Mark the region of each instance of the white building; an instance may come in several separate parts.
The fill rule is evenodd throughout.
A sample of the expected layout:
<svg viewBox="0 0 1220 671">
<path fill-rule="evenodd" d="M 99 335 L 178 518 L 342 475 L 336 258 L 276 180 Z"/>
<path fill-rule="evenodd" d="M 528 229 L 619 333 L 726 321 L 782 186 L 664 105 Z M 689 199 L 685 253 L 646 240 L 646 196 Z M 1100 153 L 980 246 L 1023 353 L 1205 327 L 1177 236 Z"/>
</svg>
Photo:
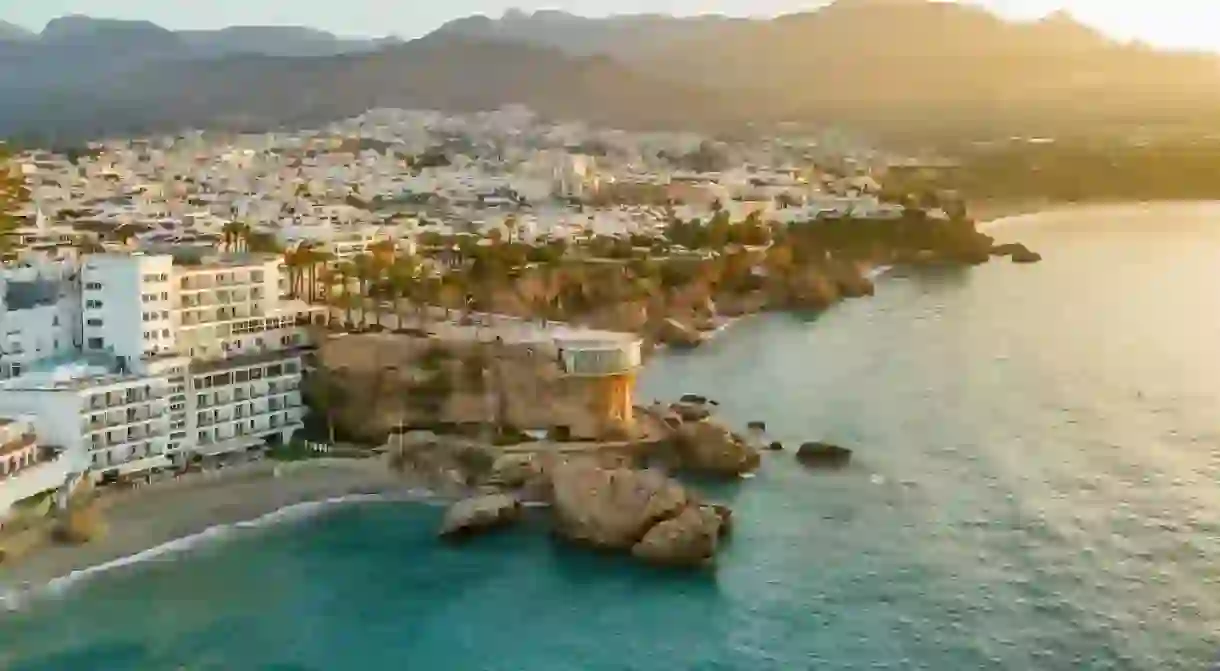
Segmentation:
<svg viewBox="0 0 1220 671">
<path fill-rule="evenodd" d="M 51 357 L 66 356 L 79 349 L 81 342 L 81 307 L 75 267 L 72 263 L 33 258 L 0 269 L 0 380 L 21 375 L 34 362 Z"/>
<path fill-rule="evenodd" d="M 14 506 L 45 493 L 57 490 L 70 482 L 72 470 L 62 454 L 39 444 L 35 428 L 35 418 L 28 416 L 18 416 L 11 418 L 0 418 L 0 529 L 15 514 Z"/>
<path fill-rule="evenodd" d="M 99 474 L 115 468 L 121 473 L 136 472 L 170 466 L 168 401 L 169 387 L 164 377 L 118 371 L 114 359 L 87 357 L 76 361 L 53 363 L 0 385 L 0 414 L 32 416 L 37 435 L 44 441 L 63 449 L 63 457 L 72 472 L 94 471 Z"/>
<path fill-rule="evenodd" d="M 280 258 L 274 255 L 231 255 L 189 259 L 177 264 L 171 255 L 93 254 L 83 259 L 77 283 L 71 275 L 63 279 L 69 288 L 59 293 L 48 289 L 42 303 L 25 309 L 59 310 L 60 321 L 47 316 L 21 322 L 42 325 L 20 331 L 21 342 L 40 342 L 54 328 L 65 329 L 64 342 L 36 349 L 26 360 L 0 356 L 0 364 L 16 375 L 0 384 L 0 411 L 34 416 L 39 436 L 62 448 L 69 466 L 101 476 L 140 472 L 182 464 L 194 458 L 247 450 L 271 442 L 286 442 L 302 424 L 303 407 L 300 395 L 301 349 L 311 344 L 310 326 L 324 320 L 324 309 L 280 299 Z M 79 336 L 67 338 L 74 324 Z M 4 322 L 13 322 L 11 309 Z M 70 299 L 78 286 L 76 303 Z"/>
</svg>

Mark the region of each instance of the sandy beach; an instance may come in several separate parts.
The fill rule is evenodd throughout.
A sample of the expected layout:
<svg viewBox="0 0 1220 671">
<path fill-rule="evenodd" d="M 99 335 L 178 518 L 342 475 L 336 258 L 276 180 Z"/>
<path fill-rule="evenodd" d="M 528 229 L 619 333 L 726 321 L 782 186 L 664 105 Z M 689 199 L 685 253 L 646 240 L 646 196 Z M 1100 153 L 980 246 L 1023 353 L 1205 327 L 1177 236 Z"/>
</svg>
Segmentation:
<svg viewBox="0 0 1220 671">
<path fill-rule="evenodd" d="M 291 506 L 345 497 L 378 494 L 393 496 L 418 495 L 422 490 L 412 488 L 412 483 L 388 469 L 383 459 L 320 459 L 291 463 L 261 462 L 182 478 L 105 496 L 104 510 L 107 529 L 102 537 L 82 546 L 48 545 L 9 565 L 0 566 L 0 593 L 43 584 L 89 568 L 117 562 L 156 547 L 205 532 L 210 528 L 254 520 Z"/>
</svg>

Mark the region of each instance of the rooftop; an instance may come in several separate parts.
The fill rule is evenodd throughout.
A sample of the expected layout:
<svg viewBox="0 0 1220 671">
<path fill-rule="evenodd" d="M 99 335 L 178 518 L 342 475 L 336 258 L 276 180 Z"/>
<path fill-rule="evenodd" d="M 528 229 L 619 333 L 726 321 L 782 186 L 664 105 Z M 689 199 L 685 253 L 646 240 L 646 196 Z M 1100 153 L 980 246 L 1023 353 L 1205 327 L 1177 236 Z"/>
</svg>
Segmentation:
<svg viewBox="0 0 1220 671">
<path fill-rule="evenodd" d="M 147 376 L 122 371 L 114 358 L 107 356 L 78 355 L 73 358 L 50 359 L 37 364 L 21 376 L 0 383 L 0 390 L 15 391 L 57 391 L 78 390 L 143 379 Z"/>
<path fill-rule="evenodd" d="M 210 255 L 199 258 L 186 256 L 175 256 L 174 261 L 181 272 L 208 271 L 258 266 L 262 266 L 270 261 L 279 260 L 275 254 L 263 254 L 249 253 L 247 254 L 236 254 Z"/>
</svg>

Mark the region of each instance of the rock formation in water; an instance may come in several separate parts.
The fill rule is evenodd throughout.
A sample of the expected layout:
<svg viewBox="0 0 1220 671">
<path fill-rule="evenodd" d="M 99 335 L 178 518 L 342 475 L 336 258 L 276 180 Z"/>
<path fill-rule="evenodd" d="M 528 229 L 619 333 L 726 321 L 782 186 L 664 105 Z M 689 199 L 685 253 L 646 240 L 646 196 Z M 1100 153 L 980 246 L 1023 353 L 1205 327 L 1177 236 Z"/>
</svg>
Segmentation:
<svg viewBox="0 0 1220 671">
<path fill-rule="evenodd" d="M 570 542 L 607 551 L 628 552 L 641 559 L 655 564 L 689 566 L 703 565 L 713 560 L 721 538 L 726 531 L 730 513 L 726 509 L 702 503 L 675 481 L 654 470 L 635 470 L 623 468 L 604 468 L 588 460 L 573 460 L 557 465 L 552 475 L 554 524 L 557 536 Z"/>
<path fill-rule="evenodd" d="M 678 459 L 678 469 L 694 473 L 721 476 L 737 476 L 757 470 L 761 460 L 758 451 L 724 425 L 713 419 L 708 418 L 697 421 L 683 422 L 672 437 L 673 449 Z"/>
<path fill-rule="evenodd" d="M 521 504 L 514 497 L 504 494 L 491 494 L 461 500 L 451 506 L 445 516 L 438 534 L 443 538 L 458 540 L 507 526 L 517 521 L 521 512 Z"/>
<path fill-rule="evenodd" d="M 843 468 L 849 464 L 852 456 L 852 450 L 831 444 L 820 442 L 808 442 L 801 445 L 796 454 L 796 458 L 802 465 L 813 468 Z"/>
</svg>

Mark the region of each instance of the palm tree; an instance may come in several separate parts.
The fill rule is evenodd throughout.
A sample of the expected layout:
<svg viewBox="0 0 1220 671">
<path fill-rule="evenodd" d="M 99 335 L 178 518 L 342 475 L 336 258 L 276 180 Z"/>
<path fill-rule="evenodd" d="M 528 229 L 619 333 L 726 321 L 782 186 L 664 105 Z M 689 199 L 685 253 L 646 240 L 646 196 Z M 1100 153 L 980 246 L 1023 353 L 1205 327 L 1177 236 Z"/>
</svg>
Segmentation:
<svg viewBox="0 0 1220 671">
<path fill-rule="evenodd" d="M 309 285 L 309 300 L 312 302 L 318 300 L 317 291 L 318 280 L 321 276 L 335 259 L 334 255 L 327 251 L 316 248 L 311 248 L 309 259 L 310 263 L 308 267 L 309 271 L 308 279 Z"/>
<path fill-rule="evenodd" d="M 384 268 L 374 256 L 367 254 L 361 254 L 354 258 L 354 267 L 355 275 L 359 283 L 359 299 L 362 321 L 367 324 L 365 313 L 368 300 L 372 299 L 375 322 L 380 327 L 381 305 L 379 298 L 378 284 L 384 272 Z"/>
<path fill-rule="evenodd" d="M 398 329 L 402 330 L 402 314 L 400 309 L 400 301 L 416 295 L 416 287 L 419 282 L 419 274 L 420 268 L 413 258 L 400 256 L 388 270 L 388 280 L 391 292 Z"/>
<path fill-rule="evenodd" d="M 356 302 L 349 288 L 351 278 L 355 276 L 356 270 L 352 263 L 344 261 L 335 269 L 334 276 L 337 281 L 335 284 L 341 289 L 340 293 L 332 295 L 332 300 L 335 305 L 345 309 L 346 323 L 353 324 L 352 311 Z"/>
<path fill-rule="evenodd" d="M 508 233 L 508 239 L 511 243 L 517 241 L 517 239 L 520 227 L 520 222 L 518 218 L 515 214 L 509 214 L 504 221 L 504 225 Z"/>
<path fill-rule="evenodd" d="M 241 251 L 246 245 L 247 240 L 250 233 L 250 228 L 247 224 L 237 221 L 232 221 L 227 223 L 222 228 L 225 252 Z"/>
</svg>

